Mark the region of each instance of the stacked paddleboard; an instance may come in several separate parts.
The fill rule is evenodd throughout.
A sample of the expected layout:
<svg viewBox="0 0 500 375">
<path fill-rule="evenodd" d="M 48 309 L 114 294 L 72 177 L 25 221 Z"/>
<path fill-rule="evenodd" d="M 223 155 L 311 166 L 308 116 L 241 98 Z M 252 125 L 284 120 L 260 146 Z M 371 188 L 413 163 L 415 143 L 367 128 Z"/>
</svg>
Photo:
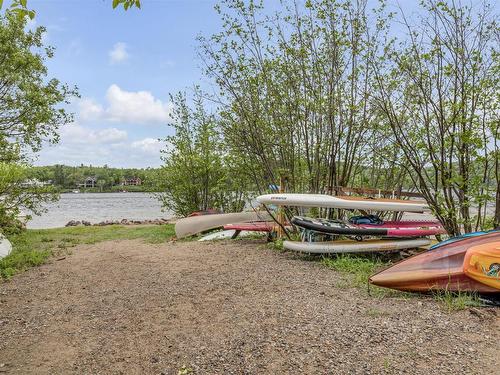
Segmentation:
<svg viewBox="0 0 500 375">
<path fill-rule="evenodd" d="M 369 281 L 375 285 L 404 291 L 417 292 L 442 291 L 456 292 L 461 291 L 484 293 L 500 293 L 500 231 L 496 231 L 484 232 L 453 238 L 434 246 L 428 251 L 414 256 L 400 262 L 372 276 Z"/>
<path fill-rule="evenodd" d="M 430 210 L 426 202 L 391 199 L 377 199 L 346 196 L 334 196 L 319 194 L 294 194 L 284 193 L 282 194 L 268 194 L 257 197 L 257 201 L 262 204 L 281 206 L 314 207 L 334 208 L 341 209 L 369 211 L 390 211 L 407 212 L 422 213 Z"/>
<path fill-rule="evenodd" d="M 336 220 L 302 217 L 297 217 L 292 218 L 292 223 L 304 231 L 336 236 L 346 236 L 355 237 L 357 241 L 348 240 L 324 242 L 290 241 L 284 241 L 285 249 L 309 253 L 336 253 L 382 251 L 389 251 L 420 247 L 429 245 L 432 240 L 422 237 L 446 233 L 439 221 L 394 221 L 359 224 Z M 331 208 L 350 210 L 357 210 L 362 212 L 373 211 L 400 211 L 420 213 L 430 210 L 425 202 L 400 200 L 363 198 L 344 196 L 338 197 L 316 194 L 269 194 L 257 197 L 258 202 L 266 205 Z M 360 241 L 368 236 L 381 238 Z M 303 236 L 304 239 L 311 236 Z"/>
</svg>

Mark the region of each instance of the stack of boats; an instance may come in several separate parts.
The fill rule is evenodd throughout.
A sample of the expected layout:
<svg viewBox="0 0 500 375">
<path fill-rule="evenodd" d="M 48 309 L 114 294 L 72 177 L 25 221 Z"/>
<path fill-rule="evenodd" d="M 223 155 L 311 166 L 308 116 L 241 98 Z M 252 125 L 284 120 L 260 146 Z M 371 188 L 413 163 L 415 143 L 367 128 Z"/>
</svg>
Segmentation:
<svg viewBox="0 0 500 375">
<path fill-rule="evenodd" d="M 207 215 L 179 220 L 176 225 L 176 233 L 179 238 L 215 228 L 224 227 L 223 231 L 210 234 L 202 239 L 234 238 L 239 235 L 254 232 L 269 233 L 275 230 L 276 226 L 268 212 L 280 207 L 339 209 L 363 213 L 344 221 L 302 216 L 293 216 L 290 223 L 280 223 L 281 226 L 293 225 L 301 231 L 301 241 L 284 241 L 283 246 L 287 249 L 301 252 L 327 254 L 370 252 L 381 252 L 424 247 L 428 250 L 400 262 L 372 276 L 369 281 L 376 285 L 400 290 L 421 292 L 434 290 L 461 291 L 472 291 L 482 293 L 500 293 L 500 230 L 474 233 L 450 239 L 430 247 L 432 241 L 429 237 L 446 233 L 440 222 L 433 220 L 410 220 L 384 221 L 378 216 L 369 213 L 378 212 L 406 212 L 417 214 L 428 212 L 429 208 L 425 202 L 416 201 L 351 197 L 339 197 L 315 194 L 270 194 L 257 197 L 257 201 L 267 207 L 267 211 L 257 211 L 228 214 Z"/>
<path fill-rule="evenodd" d="M 432 220 L 390 221 L 383 221 L 378 216 L 365 214 L 360 216 L 355 216 L 346 221 L 304 217 L 296 216 L 290 221 L 302 231 L 302 241 L 284 241 L 285 249 L 310 253 L 344 253 L 397 250 L 422 247 L 431 244 L 431 240 L 425 237 L 446 233 L 439 221 Z M 384 212 L 389 211 L 402 212 L 423 213 L 430 210 L 424 202 L 387 199 L 375 199 L 352 197 L 338 197 L 316 194 L 269 194 L 257 197 L 258 202 L 266 205 L 308 207 L 315 207 L 331 209 L 357 210 L 361 212 Z M 320 242 L 314 241 L 318 233 L 330 236 L 341 236 L 355 239 Z"/>
</svg>

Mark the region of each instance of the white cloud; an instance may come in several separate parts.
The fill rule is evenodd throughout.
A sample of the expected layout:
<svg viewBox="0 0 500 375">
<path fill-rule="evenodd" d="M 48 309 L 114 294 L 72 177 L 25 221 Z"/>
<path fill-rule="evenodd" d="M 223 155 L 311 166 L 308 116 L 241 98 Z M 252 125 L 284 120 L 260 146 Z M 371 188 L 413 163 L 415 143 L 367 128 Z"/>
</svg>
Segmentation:
<svg viewBox="0 0 500 375">
<path fill-rule="evenodd" d="M 72 40 L 71 41 L 67 47 L 67 53 L 72 56 L 78 56 L 82 55 L 84 51 L 84 47 L 80 39 L 76 38 Z"/>
<path fill-rule="evenodd" d="M 114 83 L 108 88 L 106 96 L 109 106 L 107 110 L 109 117 L 112 121 L 130 122 L 137 123 L 166 123 L 169 119 L 169 115 L 172 109 L 172 103 L 164 103 L 160 100 L 155 98 L 149 91 L 144 91 L 130 92 L 123 90 Z"/>
<path fill-rule="evenodd" d="M 155 155 L 160 155 L 160 151 L 165 147 L 164 143 L 156 139 L 150 138 L 146 138 L 144 139 L 132 142 L 131 147 L 136 150 L 140 150 L 142 152 L 146 154 Z"/>
<path fill-rule="evenodd" d="M 127 46 L 126 44 L 122 42 L 117 42 L 113 47 L 108 53 L 110 63 L 113 64 L 119 63 L 124 61 L 128 59 L 129 55 L 127 51 Z"/>
<path fill-rule="evenodd" d="M 139 91 L 135 92 L 122 90 L 118 85 L 112 84 L 108 89 L 106 95 L 107 105 L 104 107 L 90 98 L 84 98 L 79 101 L 79 118 L 84 121 L 95 120 L 102 120 L 122 123 L 145 124 L 164 124 L 170 121 L 170 114 L 173 108 L 173 104 L 169 102 L 163 102 L 153 96 L 151 92 L 147 91 Z"/>
<path fill-rule="evenodd" d="M 85 120 L 93 120 L 101 118 L 104 112 L 104 110 L 102 106 L 94 101 L 93 99 L 89 98 L 83 98 L 78 102 L 79 108 L 79 113 L 80 119 Z"/>
<path fill-rule="evenodd" d="M 36 165 L 51 165 L 56 164 L 77 165 L 82 164 L 102 165 L 106 164 L 115 167 L 157 167 L 162 164 L 160 150 L 165 147 L 165 143 L 153 138 L 147 138 L 130 141 L 127 132 L 116 128 L 92 129 L 75 123 L 61 127 L 61 138 L 59 144 L 45 147 L 40 153 Z"/>
<path fill-rule="evenodd" d="M 127 132 L 116 128 L 107 128 L 100 130 L 93 130 L 74 123 L 62 127 L 60 132 L 61 136 L 61 143 L 68 144 L 116 144 L 121 143 L 127 140 L 128 136 Z"/>
</svg>

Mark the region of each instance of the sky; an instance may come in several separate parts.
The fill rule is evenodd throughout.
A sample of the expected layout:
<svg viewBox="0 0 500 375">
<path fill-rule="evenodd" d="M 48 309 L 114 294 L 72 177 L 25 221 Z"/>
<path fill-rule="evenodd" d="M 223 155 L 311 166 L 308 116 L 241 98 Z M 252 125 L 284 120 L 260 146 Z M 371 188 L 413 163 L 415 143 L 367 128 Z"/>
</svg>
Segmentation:
<svg viewBox="0 0 500 375">
<path fill-rule="evenodd" d="M 122 9 L 112 9 L 110 0 L 28 0 L 29 7 L 36 11 L 35 20 L 30 22 L 29 27 L 44 26 L 48 29 L 43 41 L 55 48 L 55 58 L 48 60 L 49 76 L 78 87 L 81 99 L 75 98 L 68 108 L 74 115 L 74 122 L 60 128 L 61 139 L 58 145 L 44 147 L 35 161 L 36 165 L 64 164 L 69 165 L 107 165 L 113 167 L 158 167 L 161 163 L 159 150 L 166 146 L 157 140 L 164 138 L 173 131 L 168 125 L 171 106 L 168 94 L 191 88 L 195 84 L 204 84 L 199 61 L 196 54 L 196 36 L 200 34 L 207 35 L 217 32 L 220 28 L 219 20 L 213 8 L 215 2 L 208 0 L 142 0 L 142 9 L 131 9 L 126 12 Z"/>
<path fill-rule="evenodd" d="M 112 10 L 111 0 L 28 0 L 28 6 L 36 11 L 36 18 L 28 27 L 45 26 L 47 31 L 44 37 L 45 43 L 55 47 L 55 57 L 48 60 L 49 76 L 78 87 L 81 98 L 74 99 L 68 110 L 74 113 L 74 122 L 61 127 L 59 144 L 44 147 L 35 160 L 36 165 L 64 164 L 121 167 L 157 167 L 161 165 L 160 150 L 165 148 L 165 144 L 157 140 L 173 133 L 173 129 L 168 125 L 172 108 L 168 94 L 192 88 L 195 84 L 207 88 L 208 82 L 203 77 L 196 51 L 197 47 L 196 36 L 201 35 L 208 36 L 221 30 L 221 23 L 214 7 L 216 0 L 142 0 L 142 8 L 125 11 L 121 8 Z M 395 0 L 388 3 L 395 9 L 398 3 L 410 17 L 418 7 L 418 0 Z M 276 10 L 279 4 L 277 0 L 265 0 L 266 9 Z"/>
</svg>

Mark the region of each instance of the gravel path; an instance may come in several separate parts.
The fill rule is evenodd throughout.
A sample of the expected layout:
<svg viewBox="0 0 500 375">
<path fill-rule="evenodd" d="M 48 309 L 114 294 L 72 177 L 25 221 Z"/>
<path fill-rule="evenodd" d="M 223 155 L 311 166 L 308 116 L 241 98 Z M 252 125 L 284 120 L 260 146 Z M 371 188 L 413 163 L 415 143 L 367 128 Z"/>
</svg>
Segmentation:
<svg viewBox="0 0 500 375">
<path fill-rule="evenodd" d="M 433 299 L 417 298 L 405 299 L 369 297 L 364 290 L 346 288 L 341 275 L 314 262 L 308 262 L 294 255 L 278 253 L 263 247 L 261 243 L 247 241 L 227 242 L 214 244 L 189 242 L 152 245 L 137 241 L 113 241 L 90 246 L 79 246 L 66 258 L 29 271 L 0 286 L 0 373 L 17 374 L 178 374 L 180 368 L 198 374 L 413 374 L 498 373 L 500 366 L 500 316 L 495 309 L 474 309 L 451 313 L 445 313 Z"/>
</svg>

